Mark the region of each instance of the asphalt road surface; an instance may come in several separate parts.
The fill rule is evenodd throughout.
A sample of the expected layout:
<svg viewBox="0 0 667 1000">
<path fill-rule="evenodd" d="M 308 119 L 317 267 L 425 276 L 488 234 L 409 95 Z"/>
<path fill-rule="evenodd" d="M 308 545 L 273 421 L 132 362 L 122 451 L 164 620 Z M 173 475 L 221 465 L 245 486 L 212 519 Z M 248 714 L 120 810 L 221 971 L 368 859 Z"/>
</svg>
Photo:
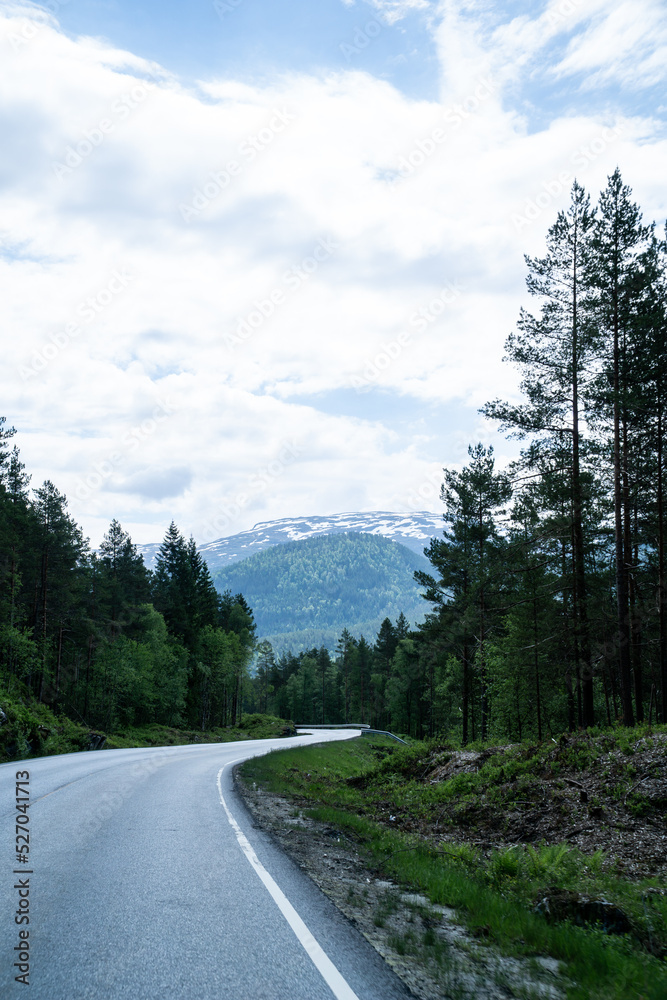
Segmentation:
<svg viewBox="0 0 667 1000">
<path fill-rule="evenodd" d="M 411 995 L 362 936 L 250 818 L 232 786 L 232 764 L 270 749 L 358 735 L 353 731 L 323 731 L 286 740 L 78 753 L 0 765 L 0 914 L 1 940 L 0 997 L 5 1000 L 208 1000 L 404 1000 Z M 29 836 L 29 853 L 17 854 L 17 845 L 23 849 Z"/>
</svg>

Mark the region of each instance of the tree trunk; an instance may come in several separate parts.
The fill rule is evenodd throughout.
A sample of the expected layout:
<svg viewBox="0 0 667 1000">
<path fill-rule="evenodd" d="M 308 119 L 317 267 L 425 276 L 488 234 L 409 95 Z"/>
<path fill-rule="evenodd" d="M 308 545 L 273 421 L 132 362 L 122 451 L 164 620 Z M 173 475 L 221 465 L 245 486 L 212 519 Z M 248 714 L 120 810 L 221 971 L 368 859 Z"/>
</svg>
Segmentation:
<svg viewBox="0 0 667 1000">
<path fill-rule="evenodd" d="M 539 658 L 538 647 L 538 628 L 537 603 L 535 594 L 534 583 L 533 584 L 533 622 L 534 644 L 534 668 L 536 691 L 536 705 L 538 732 L 538 742 L 542 741 L 541 703 L 540 686 Z"/>
<path fill-rule="evenodd" d="M 661 690 L 662 723 L 667 723 L 667 596 L 665 586 L 665 546 L 663 508 L 663 452 L 662 435 L 663 431 L 662 402 L 659 392 L 658 396 L 657 449 L 657 511 L 658 533 L 658 606 L 659 628 L 659 675 Z"/>
<path fill-rule="evenodd" d="M 620 351 L 618 309 L 615 301 L 613 375 L 614 395 L 613 418 L 614 444 L 613 474 L 614 482 L 614 508 L 616 595 L 618 622 L 618 646 L 623 722 L 624 726 L 634 726 L 634 718 L 631 693 L 631 677 L 628 581 L 624 541 L 622 476 L 623 460 L 621 437 L 620 376 Z M 617 295 L 616 288 L 613 295 L 616 301 Z"/>
<path fill-rule="evenodd" d="M 572 344 L 572 495 L 574 592 L 576 600 L 575 632 L 577 636 L 580 665 L 578 672 L 581 677 L 583 700 L 581 721 L 586 728 L 594 726 L 594 707 L 593 674 L 588 623 L 583 525 L 583 509 L 580 466 L 579 393 L 578 371 L 579 359 L 578 274 L 577 268 L 579 253 L 578 234 L 575 228 L 573 251 Z"/>
</svg>

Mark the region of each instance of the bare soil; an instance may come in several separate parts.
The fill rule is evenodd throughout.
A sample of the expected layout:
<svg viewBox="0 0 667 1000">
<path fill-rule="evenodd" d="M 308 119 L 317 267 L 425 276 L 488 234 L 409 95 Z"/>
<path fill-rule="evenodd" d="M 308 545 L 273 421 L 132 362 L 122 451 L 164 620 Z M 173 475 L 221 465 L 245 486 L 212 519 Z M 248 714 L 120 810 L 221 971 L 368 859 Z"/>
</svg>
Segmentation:
<svg viewBox="0 0 667 1000">
<path fill-rule="evenodd" d="M 566 993 L 558 962 L 550 958 L 518 959 L 503 956 L 482 936 L 476 939 L 460 923 L 454 910 L 432 904 L 423 896 L 406 892 L 366 866 L 356 849 L 354 842 L 341 831 L 302 815 L 299 804 L 245 783 L 236 772 L 236 786 L 257 825 L 271 834 L 295 863 L 299 865 L 367 939 L 419 1000 L 504 1000 L 521 997 L 561 1000 Z"/>
<path fill-rule="evenodd" d="M 483 850 L 527 843 L 568 843 L 589 855 L 601 850 L 605 855 L 604 866 L 631 880 L 667 875 L 667 735 L 658 733 L 642 738 L 624 750 L 614 747 L 583 767 L 572 762 L 591 745 L 579 735 L 563 736 L 544 760 L 544 770 L 532 782 L 501 782 L 494 787 L 501 794 L 502 807 L 483 794 L 464 804 L 448 803 L 438 814 L 417 820 L 413 817 L 396 815 L 395 823 L 403 829 L 440 841 L 468 841 Z M 499 747 L 478 752 L 464 751 L 439 754 L 430 761 L 421 778 L 426 783 L 439 783 L 461 773 L 478 771 L 488 759 L 510 748 Z"/>
</svg>

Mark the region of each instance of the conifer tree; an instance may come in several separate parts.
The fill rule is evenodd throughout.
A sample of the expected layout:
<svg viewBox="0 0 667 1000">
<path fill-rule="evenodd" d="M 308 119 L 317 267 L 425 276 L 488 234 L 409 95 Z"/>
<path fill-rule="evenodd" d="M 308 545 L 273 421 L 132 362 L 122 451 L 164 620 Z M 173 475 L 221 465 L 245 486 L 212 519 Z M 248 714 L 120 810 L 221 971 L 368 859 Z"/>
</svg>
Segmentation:
<svg viewBox="0 0 667 1000">
<path fill-rule="evenodd" d="M 9 452 L 7 444 L 16 433 L 15 427 L 5 427 L 6 423 L 6 417 L 0 415 L 0 486 L 5 485 L 5 483 L 8 467 Z"/>
<path fill-rule="evenodd" d="M 590 270 L 590 280 L 596 291 L 596 316 L 599 347 L 602 355 L 601 378 L 597 381 L 597 420 L 609 429 L 613 451 L 613 496 L 618 655 L 624 725 L 634 725 L 631 682 L 631 638 L 629 576 L 631 563 L 629 478 L 631 461 L 630 444 L 634 390 L 640 375 L 634 343 L 641 321 L 637 306 L 642 297 L 643 262 L 653 240 L 652 227 L 643 225 L 639 208 L 631 199 L 631 190 L 622 182 L 620 171 L 616 168 L 600 197 L 592 247 L 594 252 Z"/>
<path fill-rule="evenodd" d="M 498 578 L 498 556 L 501 540 L 494 520 L 511 494 L 511 485 L 505 473 L 496 473 L 493 447 L 485 448 L 480 444 L 468 448 L 470 464 L 461 471 L 445 469 L 441 497 L 446 507 L 444 518 L 448 526 L 443 539 L 433 539 L 426 554 L 439 573 L 438 579 L 417 571 L 414 578 L 427 588 L 425 596 L 445 613 L 444 605 L 454 601 L 462 632 L 461 641 L 463 673 L 463 740 L 468 739 L 468 696 L 473 643 L 475 660 L 480 682 L 480 718 L 482 739 L 487 736 L 489 712 L 486 660 L 486 642 L 491 626 L 493 604 Z"/>
<path fill-rule="evenodd" d="M 104 609 L 109 622 L 111 639 L 131 625 L 137 608 L 147 602 L 150 597 L 149 575 L 142 557 L 138 552 L 129 535 L 122 527 L 118 521 L 114 518 L 100 546 L 100 564 L 103 571 L 98 588 L 98 598 L 105 605 Z"/>
<path fill-rule="evenodd" d="M 349 723 L 350 699 L 350 673 L 352 654 L 355 645 L 355 641 L 348 629 L 344 628 L 339 639 L 337 646 L 337 650 L 342 666 L 344 682 L 344 722 Z"/>
<path fill-rule="evenodd" d="M 35 493 L 34 510 L 36 515 L 38 531 L 39 571 L 35 584 L 32 623 L 41 644 L 42 661 L 37 690 L 39 700 L 58 701 L 60 694 L 64 628 L 77 598 L 82 579 L 75 574 L 86 548 L 80 529 L 67 512 L 67 500 L 48 479 Z M 55 657 L 55 668 L 51 679 L 48 660 L 53 653 Z"/>
<path fill-rule="evenodd" d="M 595 217 L 584 189 L 575 180 L 568 209 L 560 213 L 547 234 L 547 252 L 544 258 L 526 258 L 528 292 L 539 299 L 541 309 L 537 317 L 522 309 L 516 332 L 511 334 L 506 343 L 507 358 L 521 370 L 521 388 L 528 402 L 517 405 L 495 400 L 484 407 L 482 412 L 520 439 L 533 435 L 533 446 L 524 451 L 525 466 L 534 470 L 538 464 L 537 459 L 550 453 L 567 464 L 567 504 L 571 511 L 571 522 L 576 672 L 581 679 L 583 695 L 583 721 L 586 726 L 594 725 L 592 656 L 589 629 L 585 557 L 587 545 L 583 529 L 585 501 L 582 468 L 582 424 L 586 387 L 592 376 L 594 344 L 589 282 Z"/>
</svg>

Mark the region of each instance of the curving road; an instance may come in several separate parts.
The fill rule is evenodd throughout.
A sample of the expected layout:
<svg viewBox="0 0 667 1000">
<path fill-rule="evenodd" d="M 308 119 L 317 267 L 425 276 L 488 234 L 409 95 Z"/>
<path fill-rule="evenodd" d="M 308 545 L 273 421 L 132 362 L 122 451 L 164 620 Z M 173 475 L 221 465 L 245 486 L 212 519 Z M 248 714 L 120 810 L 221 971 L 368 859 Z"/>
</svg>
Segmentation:
<svg viewBox="0 0 667 1000">
<path fill-rule="evenodd" d="M 36 1000 L 329 1000 L 404 1000 L 411 995 L 360 934 L 298 868 L 253 823 L 232 786 L 232 766 L 236 762 L 286 744 L 285 739 L 156 749 L 110 750 L 57 756 L 0 765 L 0 856 L 3 860 L 0 893 L 1 960 L 0 996 L 5 1000 L 23 996 Z M 29 816 L 30 852 L 22 863 L 16 856 L 16 816 Z M 29 771 L 30 808 L 16 812 L 16 772 Z M 320 732 L 290 739 L 289 746 L 353 737 L 356 731 Z M 14 977 L 22 975 L 27 964 L 29 989 Z M 19 786 L 19 800 L 25 797 L 25 786 Z"/>
</svg>

